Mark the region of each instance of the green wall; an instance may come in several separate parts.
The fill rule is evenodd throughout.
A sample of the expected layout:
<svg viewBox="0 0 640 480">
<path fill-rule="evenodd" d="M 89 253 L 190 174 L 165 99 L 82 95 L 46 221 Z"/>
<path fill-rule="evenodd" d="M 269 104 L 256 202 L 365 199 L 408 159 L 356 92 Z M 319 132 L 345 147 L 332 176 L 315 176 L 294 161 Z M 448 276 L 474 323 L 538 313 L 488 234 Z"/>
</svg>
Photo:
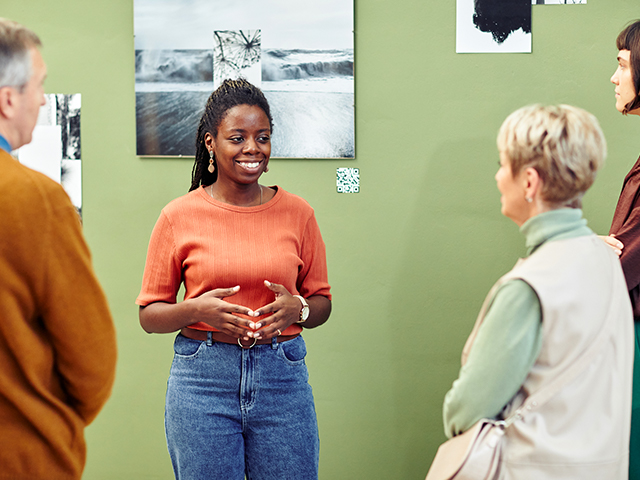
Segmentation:
<svg viewBox="0 0 640 480">
<path fill-rule="evenodd" d="M 525 251 L 516 226 L 500 215 L 499 197 L 493 177 L 497 168 L 496 133 L 503 119 L 514 109 L 529 103 L 570 103 L 587 109 L 598 117 L 609 142 L 609 161 L 585 201 L 585 212 L 594 230 L 606 233 L 622 181 L 640 149 L 637 124 L 615 112 L 613 87 L 608 81 L 616 66 L 615 37 L 628 21 L 640 16 L 637 0 L 590 0 L 587 6 L 533 6 L 533 54 L 455 55 L 455 1 L 394 0 L 355 0 L 357 160 L 275 160 L 264 180 L 305 197 L 314 206 L 327 246 L 335 309 L 328 324 L 305 335 L 309 348 L 308 361 L 321 430 L 321 479 L 422 479 L 442 439 L 441 400 L 457 374 L 460 351 L 488 288 Z M 146 335 L 138 325 L 136 305 L 148 239 L 162 206 L 188 189 L 191 165 L 188 159 L 142 159 L 135 156 L 133 0 L 0 0 L 0 14 L 25 24 L 40 34 L 49 71 L 47 93 L 82 93 L 82 145 L 85 230 L 99 277 L 107 293 L 118 330 L 119 356 L 117 379 L 111 400 L 87 433 L 89 451 L 85 479 L 173 479 L 164 441 L 163 418 L 165 385 L 171 360 L 172 335 Z M 361 194 L 336 194 L 336 167 L 360 168 Z"/>
</svg>

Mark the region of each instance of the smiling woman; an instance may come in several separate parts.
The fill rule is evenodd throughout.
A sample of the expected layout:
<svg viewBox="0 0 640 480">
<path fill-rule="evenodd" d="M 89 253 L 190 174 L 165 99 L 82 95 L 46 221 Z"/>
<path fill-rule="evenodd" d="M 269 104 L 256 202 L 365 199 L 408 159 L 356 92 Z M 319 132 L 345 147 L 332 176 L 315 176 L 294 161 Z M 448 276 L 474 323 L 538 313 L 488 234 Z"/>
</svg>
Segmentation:
<svg viewBox="0 0 640 480">
<path fill-rule="evenodd" d="M 314 403 L 304 359 L 307 351 L 300 332 L 323 324 L 329 318 L 331 303 L 324 244 L 312 209 L 304 200 L 276 186 L 264 187 L 257 182 L 267 169 L 271 151 L 272 122 L 269 106 L 261 90 L 244 80 L 226 80 L 209 98 L 197 132 L 196 153 L 190 192 L 165 206 L 152 234 L 139 298 L 141 326 L 149 333 L 180 332 L 175 339 L 175 355 L 167 387 L 165 426 L 169 450 L 176 478 L 239 479 L 295 478 L 314 480 L 318 475 L 319 443 Z M 185 301 L 176 304 L 176 296 L 182 282 L 185 287 Z"/>
<path fill-rule="evenodd" d="M 209 192 L 212 197 L 224 202 L 241 206 L 248 206 L 262 203 L 262 187 L 256 182 L 262 173 L 266 172 L 271 150 L 270 133 L 271 129 L 269 119 L 264 111 L 258 105 L 237 105 L 229 110 L 220 124 L 215 138 L 211 133 L 207 132 L 204 139 L 206 147 L 209 152 L 211 169 L 214 169 L 214 157 L 217 165 L 218 180 L 209 187 Z M 272 190 L 268 193 L 270 199 L 273 195 Z"/>
</svg>

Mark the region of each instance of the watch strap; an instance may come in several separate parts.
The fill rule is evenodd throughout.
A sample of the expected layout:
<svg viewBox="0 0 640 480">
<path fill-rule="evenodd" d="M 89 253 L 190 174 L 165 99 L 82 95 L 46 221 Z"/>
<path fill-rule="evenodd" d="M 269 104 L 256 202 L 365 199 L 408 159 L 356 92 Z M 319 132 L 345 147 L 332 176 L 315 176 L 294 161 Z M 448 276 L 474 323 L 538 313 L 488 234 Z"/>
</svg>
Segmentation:
<svg viewBox="0 0 640 480">
<path fill-rule="evenodd" d="M 308 303 L 305 298 L 299 295 L 294 295 L 294 297 L 299 299 L 302 305 L 300 312 L 300 317 L 297 323 L 304 323 L 307 319 L 309 315 L 309 307 Z"/>
</svg>

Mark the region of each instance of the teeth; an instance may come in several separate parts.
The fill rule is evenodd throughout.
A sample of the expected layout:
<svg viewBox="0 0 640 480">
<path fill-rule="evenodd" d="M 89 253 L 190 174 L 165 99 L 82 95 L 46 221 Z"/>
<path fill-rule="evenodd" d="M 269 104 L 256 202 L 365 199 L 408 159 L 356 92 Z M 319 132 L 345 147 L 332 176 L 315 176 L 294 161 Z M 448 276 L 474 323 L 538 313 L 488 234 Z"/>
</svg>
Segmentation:
<svg viewBox="0 0 640 480">
<path fill-rule="evenodd" d="M 250 163 L 246 162 L 243 162 L 241 165 L 246 168 L 256 168 L 259 166 L 260 162 L 254 162 Z"/>
</svg>

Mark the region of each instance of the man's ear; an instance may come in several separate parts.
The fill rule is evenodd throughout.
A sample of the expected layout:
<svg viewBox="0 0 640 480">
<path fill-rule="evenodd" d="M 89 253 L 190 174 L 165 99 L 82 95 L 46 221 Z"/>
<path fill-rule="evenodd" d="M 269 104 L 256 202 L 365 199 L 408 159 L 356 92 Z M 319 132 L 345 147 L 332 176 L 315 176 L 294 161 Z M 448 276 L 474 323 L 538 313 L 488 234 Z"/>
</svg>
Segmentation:
<svg viewBox="0 0 640 480">
<path fill-rule="evenodd" d="M 16 95 L 17 91 L 12 87 L 7 86 L 3 87 L 0 87 L 0 118 L 11 119 L 14 117 L 16 108 Z"/>
</svg>

